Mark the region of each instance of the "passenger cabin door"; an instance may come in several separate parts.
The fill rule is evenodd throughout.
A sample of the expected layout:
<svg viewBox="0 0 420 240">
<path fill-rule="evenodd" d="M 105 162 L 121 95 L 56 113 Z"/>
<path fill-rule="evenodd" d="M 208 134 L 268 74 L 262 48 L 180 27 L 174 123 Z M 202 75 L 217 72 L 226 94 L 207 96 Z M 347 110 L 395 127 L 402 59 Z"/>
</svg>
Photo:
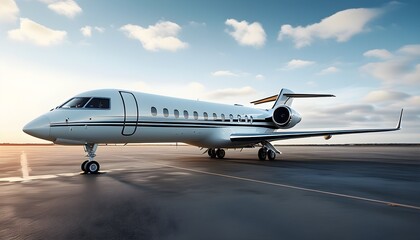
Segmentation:
<svg viewBox="0 0 420 240">
<path fill-rule="evenodd" d="M 134 134 L 136 131 L 139 117 L 139 113 L 138 104 L 136 99 L 133 93 L 129 92 L 121 91 L 119 91 L 120 94 L 122 99 L 123 107 L 123 117 L 124 119 L 122 131 L 122 135 L 126 136 L 130 136 Z"/>
</svg>

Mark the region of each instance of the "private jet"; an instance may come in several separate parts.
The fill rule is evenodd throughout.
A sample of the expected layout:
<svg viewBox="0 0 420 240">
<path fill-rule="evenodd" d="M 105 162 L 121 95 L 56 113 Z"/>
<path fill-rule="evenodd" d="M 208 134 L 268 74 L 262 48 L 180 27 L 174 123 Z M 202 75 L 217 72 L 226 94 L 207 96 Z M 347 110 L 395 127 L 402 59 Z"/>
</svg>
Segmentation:
<svg viewBox="0 0 420 240">
<path fill-rule="evenodd" d="M 258 154 L 258 160 L 274 160 L 280 152 L 269 142 L 279 140 L 322 136 L 328 139 L 335 135 L 395 131 L 400 129 L 403 110 L 401 111 L 398 123 L 395 128 L 342 130 L 307 131 L 281 131 L 296 126 L 301 120 L 301 115 L 291 107 L 294 98 L 305 98 L 336 97 L 330 94 L 299 94 L 287 89 L 282 89 L 279 94 L 251 102 L 255 104 L 275 102 L 271 109 L 260 109 L 242 106 L 237 104 L 233 105 L 220 104 L 194 100 L 189 100 L 137 92 L 112 89 L 104 89 L 85 92 L 73 97 L 61 105 L 38 117 L 24 126 L 23 131 L 29 135 L 63 145 L 83 145 L 88 159 L 81 164 L 81 169 L 86 173 L 98 173 L 100 166 L 95 159 L 98 144 L 160 143 L 182 142 L 203 148 L 211 158 L 217 158 L 221 159 L 225 157 L 225 149 L 234 148 L 250 148 L 259 147 Z"/>
</svg>

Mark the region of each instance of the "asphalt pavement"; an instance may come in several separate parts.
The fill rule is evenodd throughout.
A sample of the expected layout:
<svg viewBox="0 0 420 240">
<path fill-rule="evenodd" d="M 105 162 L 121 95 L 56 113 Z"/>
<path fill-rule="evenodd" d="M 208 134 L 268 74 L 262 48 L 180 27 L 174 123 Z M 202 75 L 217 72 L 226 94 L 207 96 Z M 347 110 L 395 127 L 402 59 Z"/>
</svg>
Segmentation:
<svg viewBox="0 0 420 240">
<path fill-rule="evenodd" d="M 342 239 L 420 239 L 420 146 L 277 146 L 283 153 L 274 161 L 257 161 L 257 149 L 227 150 L 225 159 L 211 159 L 198 148 L 189 146 L 102 146 L 98 148 L 96 160 L 101 164 L 100 174 L 83 174 L 79 166 L 85 159 L 82 147 L 70 146 L 22 146 L 0 146 L 0 239 Z"/>
</svg>

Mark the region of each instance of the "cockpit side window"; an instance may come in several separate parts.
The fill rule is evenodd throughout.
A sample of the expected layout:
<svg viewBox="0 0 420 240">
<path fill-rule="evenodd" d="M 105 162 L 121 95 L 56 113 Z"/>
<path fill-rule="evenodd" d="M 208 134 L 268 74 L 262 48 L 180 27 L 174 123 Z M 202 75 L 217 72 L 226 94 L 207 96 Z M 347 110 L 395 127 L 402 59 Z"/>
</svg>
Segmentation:
<svg viewBox="0 0 420 240">
<path fill-rule="evenodd" d="M 90 97 L 76 97 L 67 101 L 67 102 L 60 106 L 60 108 L 83 108 L 88 101 L 89 101 Z"/>
<path fill-rule="evenodd" d="M 106 98 L 93 98 L 86 104 L 85 108 L 89 108 L 104 109 L 110 109 L 110 99 Z"/>
</svg>

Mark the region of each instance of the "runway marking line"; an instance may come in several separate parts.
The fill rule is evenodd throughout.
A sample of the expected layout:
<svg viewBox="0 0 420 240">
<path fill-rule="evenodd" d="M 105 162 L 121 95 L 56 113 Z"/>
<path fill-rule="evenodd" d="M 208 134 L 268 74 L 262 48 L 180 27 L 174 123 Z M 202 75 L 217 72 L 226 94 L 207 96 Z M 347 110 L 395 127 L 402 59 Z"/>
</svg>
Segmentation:
<svg viewBox="0 0 420 240">
<path fill-rule="evenodd" d="M 375 203 L 383 204 L 389 206 L 396 207 L 400 207 L 418 210 L 420 210 L 420 206 L 417 206 L 392 202 L 355 196 L 351 195 L 344 194 L 320 190 L 307 188 L 284 184 L 270 182 L 259 180 L 247 178 L 204 171 L 200 170 L 181 167 L 159 163 L 147 162 L 155 165 L 162 166 L 182 170 L 204 174 L 239 180 L 280 187 L 298 190 L 328 195 L 346 198 L 364 201 Z M 50 175 L 24 176 L 26 177 L 10 177 L 0 178 L 0 182 L 27 182 L 33 180 L 50 179 L 60 177 L 70 177 L 82 174 L 82 172 L 78 172 L 76 173 L 65 173 Z M 127 170 L 125 169 L 110 169 L 101 173 Z"/>
<path fill-rule="evenodd" d="M 339 197 L 352 199 L 382 204 L 389 206 L 396 207 L 400 207 L 418 210 L 420 210 L 420 206 L 417 206 L 392 202 L 362 197 L 344 194 L 314 189 L 302 187 L 295 186 L 286 184 L 276 183 L 259 180 L 248 178 L 234 176 L 211 172 L 181 167 L 170 165 L 159 163 L 150 163 L 157 165 L 177 169 L 182 170 L 199 173 L 203 174 L 216 176 L 233 179 L 262 184 L 280 187 L 316 193 L 334 196 Z"/>
</svg>

